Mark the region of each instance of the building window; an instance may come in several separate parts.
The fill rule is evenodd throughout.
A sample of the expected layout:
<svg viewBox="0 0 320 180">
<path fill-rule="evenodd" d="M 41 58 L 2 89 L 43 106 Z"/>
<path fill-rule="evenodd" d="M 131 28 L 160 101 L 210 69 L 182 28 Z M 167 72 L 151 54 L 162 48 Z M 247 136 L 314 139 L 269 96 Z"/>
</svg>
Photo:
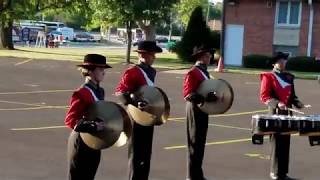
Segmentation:
<svg viewBox="0 0 320 180">
<path fill-rule="evenodd" d="M 301 12 L 301 1 L 293 0 L 280 0 L 277 2 L 276 17 L 276 21 L 278 26 L 300 26 Z"/>
</svg>

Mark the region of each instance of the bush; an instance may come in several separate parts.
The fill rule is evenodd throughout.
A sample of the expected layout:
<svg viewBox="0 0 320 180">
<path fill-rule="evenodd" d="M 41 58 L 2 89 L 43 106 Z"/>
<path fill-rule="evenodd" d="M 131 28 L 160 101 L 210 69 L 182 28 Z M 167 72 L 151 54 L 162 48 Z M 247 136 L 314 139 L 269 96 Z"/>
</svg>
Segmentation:
<svg viewBox="0 0 320 180">
<path fill-rule="evenodd" d="M 252 54 L 253 55 L 248 55 L 243 57 L 243 67 L 250 68 L 257 68 L 266 69 L 270 69 L 273 67 L 269 65 L 269 60 L 270 62 L 271 58 L 272 57 L 264 55 Z"/>
<path fill-rule="evenodd" d="M 177 44 L 177 42 L 175 41 L 169 41 L 166 45 L 166 49 L 170 52 L 176 52 Z"/>
<path fill-rule="evenodd" d="M 314 57 L 299 56 L 295 57 L 289 58 L 288 62 L 286 66 L 287 69 L 290 70 L 296 71 L 311 72 L 320 72 L 320 61 L 316 61 Z"/>
</svg>

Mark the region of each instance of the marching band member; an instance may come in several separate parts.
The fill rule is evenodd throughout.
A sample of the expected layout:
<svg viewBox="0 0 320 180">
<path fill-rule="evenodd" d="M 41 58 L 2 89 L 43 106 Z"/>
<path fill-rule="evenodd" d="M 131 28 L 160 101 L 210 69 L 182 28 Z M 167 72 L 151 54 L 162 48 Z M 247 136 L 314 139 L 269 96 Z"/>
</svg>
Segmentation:
<svg viewBox="0 0 320 180">
<path fill-rule="evenodd" d="M 292 112 L 289 112 L 287 108 L 291 108 L 293 104 L 296 108 L 300 109 L 304 107 L 304 104 L 299 101 L 295 93 L 294 82 L 294 75 L 286 71 L 285 67 L 288 59 L 288 54 L 277 52 L 270 62 L 273 66 L 273 70 L 270 72 L 265 72 L 261 74 L 261 79 L 260 100 L 268 106 L 270 114 L 288 115 L 288 114 L 292 115 Z M 287 176 L 289 163 L 290 143 L 290 135 L 275 134 L 271 136 L 272 151 L 271 156 L 271 167 L 270 178 L 280 180 L 289 180 L 294 179 Z"/>
<path fill-rule="evenodd" d="M 90 133 L 99 131 L 104 129 L 104 123 L 101 121 L 90 121 L 86 120 L 86 112 L 90 105 L 99 100 L 104 100 L 104 89 L 99 86 L 100 82 L 104 79 L 105 71 L 106 68 L 112 68 L 106 62 L 106 57 L 101 55 L 95 54 L 89 54 L 84 57 L 84 62 L 78 66 L 81 71 L 82 75 L 85 77 L 85 81 L 83 85 L 73 93 L 70 103 L 70 107 L 66 115 L 65 122 L 66 126 L 73 130 L 69 138 L 68 143 L 68 152 L 69 170 L 68 175 L 70 180 L 93 180 L 97 170 L 100 160 L 101 150 L 96 150 L 89 147 L 85 144 L 80 136 L 80 132 L 86 132 Z"/>
<path fill-rule="evenodd" d="M 203 46 L 196 46 L 193 51 L 192 57 L 195 61 L 195 64 L 189 71 L 186 75 L 184 81 L 183 90 L 183 94 L 186 101 L 187 134 L 188 153 L 187 166 L 187 180 L 205 180 L 202 168 L 202 164 L 204 155 L 205 145 L 207 133 L 208 125 L 208 114 L 200 110 L 198 106 L 202 104 L 206 101 L 213 101 L 217 98 L 214 93 L 209 93 L 207 97 L 203 97 L 202 95 L 196 93 L 196 91 L 202 82 L 207 79 L 210 79 L 210 76 L 207 70 L 208 65 L 210 64 L 210 60 L 213 54 L 212 50 L 208 49 Z"/>
<path fill-rule="evenodd" d="M 147 102 L 142 101 L 132 96 L 132 94 L 141 87 L 145 85 L 153 86 L 156 74 L 156 70 L 152 66 L 155 60 L 155 54 L 162 52 L 162 49 L 156 45 L 156 43 L 152 41 L 142 41 L 138 43 L 138 49 L 137 49 L 139 60 L 139 64 L 136 65 L 127 69 L 122 76 L 118 86 L 116 89 L 116 94 L 119 98 L 121 102 L 125 105 L 131 104 L 136 106 L 141 109 L 147 105 Z M 132 133 L 129 145 L 129 180 L 148 180 L 149 173 L 150 169 L 150 162 L 152 150 L 152 146 L 154 126 L 143 126 L 133 121 L 133 126 Z"/>
</svg>

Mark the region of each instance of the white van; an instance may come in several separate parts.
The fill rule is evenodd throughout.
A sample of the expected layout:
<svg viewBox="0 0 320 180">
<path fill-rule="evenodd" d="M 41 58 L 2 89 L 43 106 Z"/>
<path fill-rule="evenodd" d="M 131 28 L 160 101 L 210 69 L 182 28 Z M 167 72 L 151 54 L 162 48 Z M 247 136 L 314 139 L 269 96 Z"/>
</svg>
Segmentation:
<svg viewBox="0 0 320 180">
<path fill-rule="evenodd" d="M 69 41 L 73 41 L 74 39 L 74 29 L 72 28 L 67 27 L 63 27 L 61 28 L 57 28 L 57 31 L 61 32 L 63 37 L 64 37 L 64 40 Z"/>
</svg>

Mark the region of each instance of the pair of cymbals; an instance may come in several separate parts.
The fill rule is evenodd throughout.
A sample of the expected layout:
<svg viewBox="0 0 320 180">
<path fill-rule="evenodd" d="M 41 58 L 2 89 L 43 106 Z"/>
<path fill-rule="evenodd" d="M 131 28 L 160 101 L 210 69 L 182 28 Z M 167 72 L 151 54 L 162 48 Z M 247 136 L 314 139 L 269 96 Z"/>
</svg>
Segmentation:
<svg viewBox="0 0 320 180">
<path fill-rule="evenodd" d="M 80 133 L 81 138 L 82 138 L 86 145 L 93 149 L 104 149 L 113 146 L 120 146 L 124 145 L 131 134 L 132 128 L 131 122 L 129 117 L 127 113 L 124 108 L 117 104 L 113 102 L 105 101 L 97 101 L 89 107 L 87 119 L 90 121 L 94 121 L 97 119 L 103 120 L 105 127 L 103 130 L 95 133 Z"/>
<path fill-rule="evenodd" d="M 209 79 L 202 82 L 196 92 L 206 98 L 208 94 L 213 92 L 216 96 L 216 100 L 211 102 L 206 102 L 202 105 L 198 107 L 204 112 L 208 114 L 222 114 L 229 110 L 232 105 L 234 97 L 233 89 L 232 88 L 230 84 L 226 81 L 222 79 Z"/>
<path fill-rule="evenodd" d="M 170 110 L 170 106 L 169 101 L 167 96 L 163 90 L 157 87 L 149 86 L 144 86 L 137 90 L 134 94 L 135 96 L 144 101 L 147 102 L 147 106 L 144 108 L 142 110 L 133 105 L 128 105 L 127 109 L 128 113 L 135 122 L 141 125 L 145 126 L 160 125 L 164 124 L 167 120 L 169 116 Z"/>
</svg>

